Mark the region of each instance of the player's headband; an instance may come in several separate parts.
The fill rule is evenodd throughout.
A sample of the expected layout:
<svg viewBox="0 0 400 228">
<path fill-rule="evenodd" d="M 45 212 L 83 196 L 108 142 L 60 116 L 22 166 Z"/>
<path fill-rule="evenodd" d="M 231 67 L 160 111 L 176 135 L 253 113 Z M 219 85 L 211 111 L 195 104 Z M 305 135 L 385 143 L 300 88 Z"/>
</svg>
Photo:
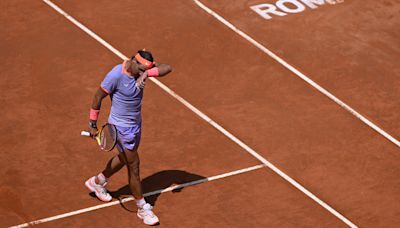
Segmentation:
<svg viewBox="0 0 400 228">
<path fill-rule="evenodd" d="M 135 59 L 140 63 L 146 66 L 146 70 L 147 69 L 153 68 L 152 67 L 154 63 L 144 58 L 143 58 L 139 53 L 135 55 Z"/>
</svg>

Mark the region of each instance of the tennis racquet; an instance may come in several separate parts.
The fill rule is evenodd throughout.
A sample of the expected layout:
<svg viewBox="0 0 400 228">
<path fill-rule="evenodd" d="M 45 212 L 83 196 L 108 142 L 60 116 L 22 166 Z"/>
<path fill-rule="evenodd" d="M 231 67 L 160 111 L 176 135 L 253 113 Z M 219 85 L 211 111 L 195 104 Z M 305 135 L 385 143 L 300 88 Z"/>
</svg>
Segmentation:
<svg viewBox="0 0 400 228">
<path fill-rule="evenodd" d="M 117 131 L 115 125 L 107 123 L 101 127 L 94 138 L 102 150 L 106 151 L 110 151 L 115 147 L 117 140 Z M 83 136 L 90 137 L 94 136 L 87 131 L 82 131 L 81 134 Z"/>
</svg>

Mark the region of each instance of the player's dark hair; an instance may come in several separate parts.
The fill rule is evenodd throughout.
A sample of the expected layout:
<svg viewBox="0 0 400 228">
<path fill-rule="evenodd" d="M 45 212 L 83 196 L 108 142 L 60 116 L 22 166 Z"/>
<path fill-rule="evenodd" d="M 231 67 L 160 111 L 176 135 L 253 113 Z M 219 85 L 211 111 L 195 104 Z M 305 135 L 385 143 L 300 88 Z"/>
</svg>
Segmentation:
<svg viewBox="0 0 400 228">
<path fill-rule="evenodd" d="M 139 50 L 138 52 L 140 56 L 149 61 L 152 62 L 154 61 L 153 57 L 151 53 L 151 52 L 143 50 Z"/>
</svg>

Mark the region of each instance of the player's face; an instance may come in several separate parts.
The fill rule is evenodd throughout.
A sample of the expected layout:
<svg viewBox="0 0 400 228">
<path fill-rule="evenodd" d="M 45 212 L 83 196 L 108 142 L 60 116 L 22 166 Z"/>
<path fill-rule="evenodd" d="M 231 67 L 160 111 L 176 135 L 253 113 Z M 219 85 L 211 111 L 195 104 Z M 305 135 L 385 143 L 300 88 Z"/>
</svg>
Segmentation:
<svg viewBox="0 0 400 228">
<path fill-rule="evenodd" d="M 142 74 L 145 70 L 145 66 L 137 61 L 136 59 L 132 59 L 130 68 L 130 72 L 132 76 L 138 76 Z"/>
</svg>

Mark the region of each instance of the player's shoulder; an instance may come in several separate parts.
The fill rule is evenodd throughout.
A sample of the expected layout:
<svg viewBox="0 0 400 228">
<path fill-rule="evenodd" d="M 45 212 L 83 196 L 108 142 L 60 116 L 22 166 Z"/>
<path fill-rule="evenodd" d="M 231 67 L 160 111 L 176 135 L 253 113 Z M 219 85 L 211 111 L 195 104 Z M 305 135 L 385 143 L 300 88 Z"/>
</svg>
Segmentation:
<svg viewBox="0 0 400 228">
<path fill-rule="evenodd" d="M 124 64 L 118 64 L 114 66 L 111 71 L 113 72 L 114 71 L 116 73 L 121 73 L 122 71 L 122 65 Z"/>
<path fill-rule="evenodd" d="M 122 73 L 122 64 L 119 64 L 115 66 L 108 72 L 107 76 L 108 78 L 112 78 L 116 80 L 117 80 L 121 77 Z"/>
</svg>

